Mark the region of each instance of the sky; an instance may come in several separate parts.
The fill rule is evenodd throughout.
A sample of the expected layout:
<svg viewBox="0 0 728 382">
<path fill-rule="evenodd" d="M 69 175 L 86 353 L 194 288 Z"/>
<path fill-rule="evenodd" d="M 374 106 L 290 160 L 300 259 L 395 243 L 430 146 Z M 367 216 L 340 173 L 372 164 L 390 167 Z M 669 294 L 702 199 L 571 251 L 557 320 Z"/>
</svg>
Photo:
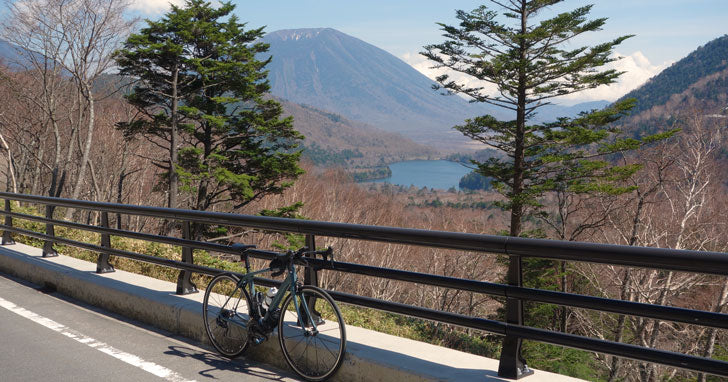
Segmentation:
<svg viewBox="0 0 728 382">
<path fill-rule="evenodd" d="M 616 68 L 627 73 L 622 76 L 619 83 L 576 94 L 559 102 L 565 105 L 594 100 L 615 100 L 707 42 L 728 33 L 728 0 L 568 0 L 544 11 L 543 16 L 550 16 L 588 4 L 594 4 L 589 18 L 609 18 L 603 28 L 570 44 L 574 47 L 597 44 L 627 34 L 636 35 L 616 47 L 615 51 L 622 59 L 612 64 Z M 423 46 L 445 41 L 437 23 L 456 24 L 455 9 L 470 11 L 483 4 L 497 7 L 486 0 L 288 0 L 259 1 L 235 0 L 237 16 L 251 27 L 265 26 L 266 32 L 284 29 L 319 27 L 331 27 L 385 50 L 406 62 L 424 74 L 432 78 L 438 74 L 420 54 Z M 168 8 L 168 0 L 135 0 L 135 8 L 143 17 L 155 19 Z M 461 81 L 473 82 L 462 76 Z"/>
</svg>

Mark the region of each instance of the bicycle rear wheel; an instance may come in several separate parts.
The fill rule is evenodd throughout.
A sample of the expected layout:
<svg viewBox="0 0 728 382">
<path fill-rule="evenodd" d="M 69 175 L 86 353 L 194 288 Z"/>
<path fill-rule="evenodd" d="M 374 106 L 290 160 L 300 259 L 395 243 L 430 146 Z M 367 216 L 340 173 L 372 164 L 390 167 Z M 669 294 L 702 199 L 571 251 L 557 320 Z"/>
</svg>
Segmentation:
<svg viewBox="0 0 728 382">
<path fill-rule="evenodd" d="M 343 361 L 346 343 L 345 325 L 339 309 L 335 302 L 326 292 L 319 288 L 311 286 L 301 286 L 295 295 L 288 294 L 282 305 L 278 328 L 279 340 L 283 353 L 287 362 L 295 372 L 308 381 L 322 381 L 333 375 L 338 369 Z"/>
<path fill-rule="evenodd" d="M 213 278 L 206 289 L 203 304 L 203 316 L 206 332 L 211 343 L 220 354 L 230 358 L 238 356 L 247 348 L 249 341 L 248 323 L 251 304 L 249 295 L 244 287 L 238 287 L 239 278 L 230 274 L 221 274 Z"/>
</svg>

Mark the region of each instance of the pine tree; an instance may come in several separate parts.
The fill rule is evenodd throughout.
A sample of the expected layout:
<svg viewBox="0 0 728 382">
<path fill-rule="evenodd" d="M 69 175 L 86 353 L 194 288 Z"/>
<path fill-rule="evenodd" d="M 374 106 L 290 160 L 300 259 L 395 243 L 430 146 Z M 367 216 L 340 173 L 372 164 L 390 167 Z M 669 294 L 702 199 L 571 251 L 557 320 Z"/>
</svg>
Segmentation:
<svg viewBox="0 0 728 382">
<path fill-rule="evenodd" d="M 511 213 L 509 233 L 512 237 L 523 234 L 523 222 L 530 214 L 538 211 L 540 195 L 566 185 L 571 188 L 582 190 L 589 187 L 609 187 L 606 183 L 592 184 L 597 179 L 608 179 L 638 169 L 634 166 L 621 168 L 612 166 L 604 158 L 611 153 L 638 148 L 642 141 L 629 138 L 615 139 L 618 130 L 611 124 L 629 111 L 635 101 L 626 99 L 603 110 L 583 114 L 575 118 L 563 118 L 551 123 L 531 123 L 539 108 L 551 104 L 553 98 L 613 83 L 622 73 L 613 69 L 597 70 L 613 60 L 612 48 L 631 36 L 625 36 L 591 47 L 580 47 L 569 50 L 562 48 L 570 40 L 583 33 L 600 30 L 607 19 L 586 20 L 592 6 L 584 6 L 549 19 L 536 20 L 539 12 L 563 0 L 510 0 L 492 2 L 501 9 L 501 13 L 482 6 L 470 12 L 457 11 L 458 26 L 440 25 L 447 40 L 443 43 L 426 46 L 423 55 L 436 63 L 436 67 L 449 69 L 497 86 L 497 92 L 491 95 L 484 86 L 468 86 L 453 80 L 446 74 L 438 77 L 439 87 L 451 94 L 460 92 L 476 102 L 491 104 L 514 112 L 515 120 L 500 121 L 489 115 L 469 119 L 455 128 L 465 135 L 504 153 L 506 158 L 494 157 L 483 162 L 473 161 L 481 175 L 492 178 L 495 189 L 505 194 L 507 201 L 501 206 Z"/>
<path fill-rule="evenodd" d="M 232 12 L 235 6 L 226 1 L 217 8 L 201 0 L 187 0 L 183 7 L 174 6 L 160 21 L 148 21 L 148 26 L 128 39 L 123 49 L 116 53 L 121 74 L 136 80 L 126 99 L 140 111 L 140 117 L 129 123 L 120 123 L 119 127 L 128 136 L 143 135 L 170 153 L 168 158 L 149 158 L 167 174 L 162 182 L 169 192 L 168 207 L 179 207 L 176 198 L 179 191 L 191 194 L 187 207 L 203 211 L 222 202 L 231 208 L 239 208 L 264 195 L 281 193 L 303 172 L 298 163 L 300 156 L 299 143 L 304 137 L 293 128 L 292 118 L 283 118 L 280 104 L 266 95 L 270 88 L 264 68 L 272 59 L 260 60 L 259 55 L 268 51 L 268 45 L 257 40 L 263 35 L 263 28 L 247 30 Z"/>
<path fill-rule="evenodd" d="M 534 119 L 540 108 L 551 104 L 555 98 L 614 83 L 622 73 L 614 69 L 604 69 L 604 65 L 614 61 L 613 48 L 632 36 L 624 36 L 590 47 L 571 47 L 571 40 L 585 33 L 597 31 L 607 22 L 605 18 L 587 19 L 592 6 L 586 6 L 548 18 L 542 16 L 543 11 L 563 0 L 491 0 L 495 9 L 482 6 L 470 12 L 460 10 L 455 13 L 460 25 L 452 26 L 440 23 L 446 42 L 425 46 L 424 56 L 435 62 L 435 68 L 445 68 L 480 81 L 483 86 L 472 86 L 453 80 L 447 73 L 438 77 L 436 89 L 442 89 L 448 94 L 463 94 L 476 103 L 485 103 L 511 111 L 515 118 L 508 121 L 501 121 L 489 115 L 468 119 L 456 129 L 468 137 L 500 151 L 503 155 L 483 161 L 472 161 L 480 175 L 490 178 L 494 189 L 505 196 L 499 206 L 510 213 L 509 236 L 540 236 L 540 232 L 524 230 L 524 223 L 533 216 L 547 217 L 543 212 L 544 195 L 556 192 L 582 194 L 618 194 L 632 191 L 630 187 L 621 186 L 623 181 L 640 169 L 639 165 L 617 165 L 609 160 L 611 154 L 637 149 L 644 144 L 671 136 L 674 131 L 638 139 L 621 136 L 614 123 L 634 106 L 634 99 L 627 99 L 613 104 L 606 108 L 547 123 L 535 123 Z M 500 376 L 515 378 L 514 369 L 525 370 L 525 361 L 520 358 L 521 339 L 507 336 L 504 341 Z M 527 270 L 531 286 L 544 288 L 554 267 L 550 260 L 533 260 Z M 507 322 L 522 325 L 523 309 L 522 300 L 506 299 Z M 509 284 L 522 285 L 521 257 L 512 255 L 509 264 Z"/>
</svg>

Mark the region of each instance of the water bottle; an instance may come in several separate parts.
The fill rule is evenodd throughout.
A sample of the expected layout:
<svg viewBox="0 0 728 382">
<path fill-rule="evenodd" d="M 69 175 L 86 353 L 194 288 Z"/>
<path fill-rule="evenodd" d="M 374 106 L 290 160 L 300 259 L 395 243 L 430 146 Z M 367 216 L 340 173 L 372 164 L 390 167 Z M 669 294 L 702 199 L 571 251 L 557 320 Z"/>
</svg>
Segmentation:
<svg viewBox="0 0 728 382">
<path fill-rule="evenodd" d="M 268 310 L 271 304 L 273 299 L 276 295 L 278 291 L 276 287 L 272 287 L 268 289 L 268 290 L 263 301 L 263 307 L 267 310 Z"/>
</svg>

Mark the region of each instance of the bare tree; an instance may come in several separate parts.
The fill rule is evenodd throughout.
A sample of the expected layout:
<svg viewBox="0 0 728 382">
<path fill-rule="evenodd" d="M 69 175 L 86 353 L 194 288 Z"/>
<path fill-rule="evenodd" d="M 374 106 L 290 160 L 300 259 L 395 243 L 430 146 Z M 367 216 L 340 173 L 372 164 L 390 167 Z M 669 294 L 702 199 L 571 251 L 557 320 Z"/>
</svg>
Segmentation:
<svg viewBox="0 0 728 382">
<path fill-rule="evenodd" d="M 70 197 L 76 199 L 80 195 L 89 161 L 96 119 L 95 110 L 97 80 L 114 64 L 112 54 L 128 36 L 137 19 L 125 19 L 124 14 L 131 4 L 131 0 L 44 0 L 51 3 L 58 21 L 57 27 L 63 46 L 67 51 L 67 59 L 61 63 L 73 77 L 76 84 L 80 104 L 78 123 L 85 120 L 86 124 L 86 134 L 77 178 Z M 70 218 L 72 210 L 68 209 L 65 218 Z"/>
<path fill-rule="evenodd" d="M 69 81 L 65 74 L 61 63 L 65 61 L 67 52 L 63 48 L 62 37 L 56 29 L 57 21 L 49 4 L 45 1 L 22 1 L 16 2 L 5 0 L 8 11 L 0 29 L 0 37 L 16 46 L 17 60 L 8 64 L 15 69 L 29 72 L 29 76 L 14 79 L 6 82 L 6 86 L 12 89 L 15 95 L 33 104 L 40 117 L 39 122 L 30 124 L 37 130 L 36 134 L 41 135 L 47 132 L 53 136 L 53 147 L 50 157 L 46 157 L 51 176 L 48 192 L 49 196 L 59 196 L 64 188 L 72 156 L 71 142 L 75 139 L 76 128 L 66 132 L 63 126 L 73 107 L 66 96 L 69 86 Z"/>
<path fill-rule="evenodd" d="M 12 191 L 17 194 L 18 190 L 17 181 L 14 171 L 14 162 L 12 153 L 6 141 L 0 132 L 0 143 L 2 144 L 1 148 L 6 151 L 7 155 L 7 177 L 9 181 L 8 183 L 12 184 Z"/>
<path fill-rule="evenodd" d="M 713 205 L 721 194 L 725 199 L 725 189 L 714 181 L 716 155 L 721 146 L 722 134 L 717 125 L 710 125 L 701 111 L 691 111 L 679 119 L 684 131 L 677 139 L 661 144 L 648 159 L 649 165 L 639 178 L 632 181 L 638 186 L 626 207 L 609 213 L 611 230 L 604 230 L 605 235 L 613 234 L 617 237 L 604 236 L 607 242 L 620 242 L 624 244 L 698 250 L 716 250 L 720 247 L 721 229 L 715 230 L 717 223 Z M 660 305 L 676 304 L 680 298 L 688 295 L 695 296 L 694 301 L 707 301 L 703 286 L 713 285 L 719 294 L 713 303 L 701 302 L 697 308 L 721 311 L 726 303 L 726 288 L 705 275 L 676 272 L 612 267 L 585 267 L 590 271 L 585 276 L 601 294 L 608 296 L 617 296 L 621 299 Z M 600 321 L 590 326 L 593 334 L 619 341 L 630 338 L 637 344 L 653 348 L 658 347 L 688 353 L 700 353 L 711 357 L 717 332 L 709 330 L 701 350 L 698 346 L 703 330 L 694 330 L 685 325 L 638 317 L 630 318 L 623 315 L 613 316 L 601 314 Z M 651 381 L 676 375 L 680 371 L 649 363 L 625 361 L 615 357 L 604 357 L 609 373 L 609 381 L 624 378 L 628 380 Z M 623 375 L 628 362 L 638 373 Z M 581 315 L 582 323 L 592 320 L 586 315 Z M 603 332 L 601 328 L 611 328 L 612 332 Z"/>
<path fill-rule="evenodd" d="M 8 153 L 8 161 L 13 163 L 13 167 L 8 167 L 8 179 L 12 178 L 14 192 L 25 190 L 30 182 L 28 178 L 36 179 L 42 169 L 36 161 L 37 156 L 42 156 L 45 151 L 40 149 L 40 140 L 37 129 L 32 129 L 33 113 L 29 112 L 27 100 L 17 96 L 16 91 L 10 85 L 23 75 L 17 75 L 4 68 L 0 68 L 0 129 L 2 129 L 3 147 Z M 18 156 L 12 155 L 13 150 Z"/>
<path fill-rule="evenodd" d="M 549 237 L 554 237 L 560 240 L 575 241 L 592 234 L 609 223 L 609 217 L 613 210 L 621 207 L 615 195 L 602 192 L 589 192 L 577 193 L 568 191 L 564 187 L 556 190 L 544 204 L 548 206 L 537 217 L 554 234 Z M 573 272 L 572 267 L 565 261 L 553 261 L 554 267 L 554 273 L 558 279 L 559 290 L 564 293 L 569 291 L 570 276 Z M 553 318 L 558 321 L 558 331 L 567 332 L 570 313 L 571 309 L 566 306 L 562 306 L 553 312 L 559 316 Z"/>
<path fill-rule="evenodd" d="M 601 200 L 601 209 L 609 223 L 598 232 L 603 236 L 592 240 L 633 246 L 651 244 L 643 241 L 641 235 L 646 229 L 645 221 L 649 219 L 652 206 L 657 202 L 657 195 L 668 178 L 668 174 L 674 163 L 674 158 L 664 154 L 669 143 L 663 141 L 656 150 L 641 155 L 645 168 L 628 179 L 627 184 L 634 187 L 634 192 L 618 196 L 620 208 L 614 208 L 614 201 L 607 198 Z M 637 271 L 628 267 L 602 266 L 586 264 L 577 268 L 600 295 L 617 298 L 628 301 L 634 301 L 638 298 L 635 285 L 638 278 Z M 630 318 L 624 315 L 613 316 L 604 314 L 597 315 L 598 320 L 577 310 L 576 318 L 582 329 L 597 337 L 610 339 L 621 343 L 625 337 L 625 333 L 630 327 Z M 619 357 L 609 356 L 601 358 L 608 371 L 608 382 L 621 379 L 626 361 Z M 633 160 L 629 157 L 624 155 L 622 159 L 624 165 Z"/>
<path fill-rule="evenodd" d="M 96 120 L 96 103 L 98 99 L 99 78 L 109 70 L 113 63 L 112 54 L 131 31 L 135 21 L 123 18 L 131 0 L 67 0 L 15 1 L 5 0 L 9 10 L 0 35 L 18 47 L 19 60 L 14 66 L 37 73 L 36 79 L 41 83 L 40 94 L 27 95 L 46 116 L 45 126 L 53 131 L 55 146 L 52 169 L 52 178 L 49 192 L 50 196 L 60 196 L 76 153 L 81 153 L 71 197 L 78 198 L 84 185 L 92 146 Z M 71 94 L 70 85 L 74 86 L 75 98 L 69 106 L 68 100 L 61 105 L 60 99 Z M 65 216 L 70 217 L 70 209 Z M 82 146 L 77 149 L 79 140 Z"/>
</svg>

